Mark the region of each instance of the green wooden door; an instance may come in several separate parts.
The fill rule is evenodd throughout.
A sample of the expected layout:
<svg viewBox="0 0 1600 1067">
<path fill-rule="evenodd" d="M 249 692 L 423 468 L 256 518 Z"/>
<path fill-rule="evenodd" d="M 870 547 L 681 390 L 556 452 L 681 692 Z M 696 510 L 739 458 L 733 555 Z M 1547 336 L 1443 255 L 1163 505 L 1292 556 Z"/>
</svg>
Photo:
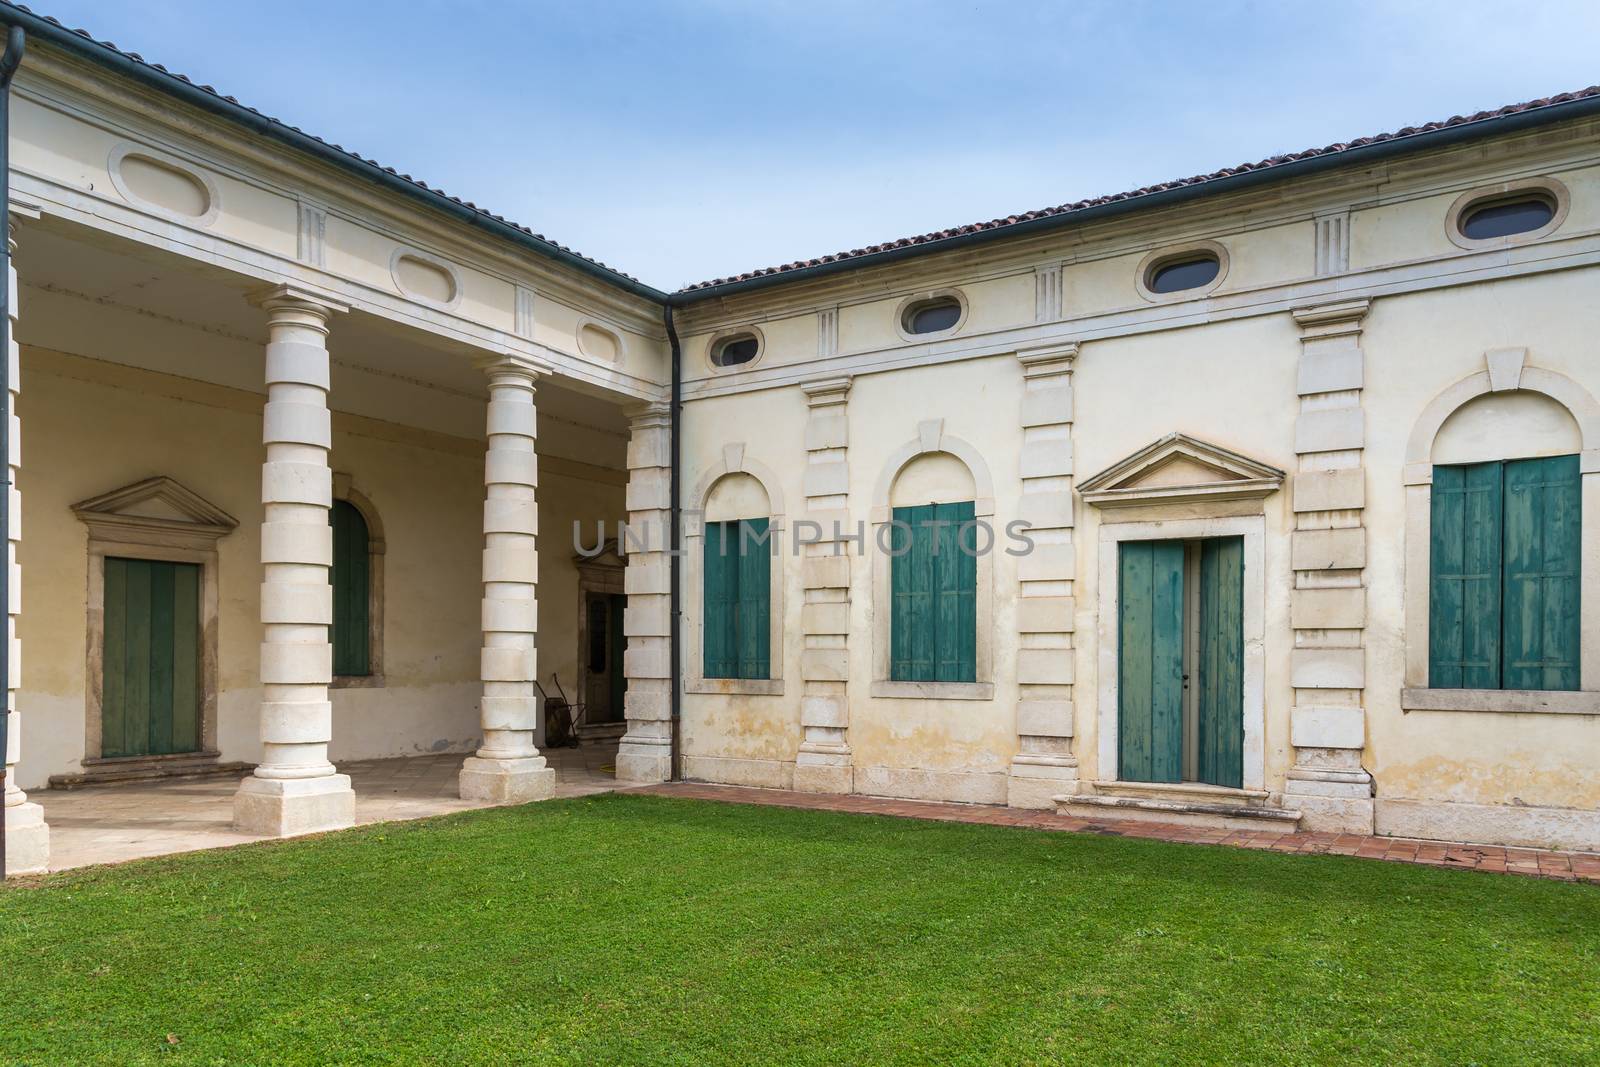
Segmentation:
<svg viewBox="0 0 1600 1067">
<path fill-rule="evenodd" d="M 192 564 L 107 557 L 104 562 L 104 629 L 102 695 L 102 755 L 108 757 L 158 755 L 199 750 L 199 610 L 200 566 Z"/>
<path fill-rule="evenodd" d="M 1194 683 L 1197 687 L 1197 780 L 1215 785 L 1242 788 L 1243 706 L 1243 646 L 1242 623 L 1243 591 L 1243 538 L 1208 538 L 1200 544 L 1200 615 Z"/>
<path fill-rule="evenodd" d="M 622 594 L 610 594 L 607 598 L 608 609 L 609 639 L 607 648 L 609 677 L 609 704 L 606 717 L 596 721 L 621 722 L 624 718 L 624 701 L 626 689 L 626 678 L 624 666 L 624 653 L 626 649 L 625 616 L 626 596 Z"/>
<path fill-rule="evenodd" d="M 1179 782 L 1182 774 L 1184 547 L 1183 542 L 1123 542 L 1119 554 L 1118 680 L 1118 776 L 1122 781 Z"/>
</svg>

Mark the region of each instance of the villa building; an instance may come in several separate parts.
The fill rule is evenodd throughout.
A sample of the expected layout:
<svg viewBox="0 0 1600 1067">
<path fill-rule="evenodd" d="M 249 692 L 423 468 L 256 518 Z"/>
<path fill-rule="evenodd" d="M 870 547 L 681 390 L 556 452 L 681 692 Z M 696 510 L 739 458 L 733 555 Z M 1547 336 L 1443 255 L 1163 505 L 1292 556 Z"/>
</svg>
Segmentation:
<svg viewBox="0 0 1600 1067">
<path fill-rule="evenodd" d="M 1010 805 L 1105 816 L 1600 849 L 1600 88 L 1554 97 L 1121 194 L 662 292 L 488 213 L 9 3 L 30 41 L 11 99 L 11 666 L 5 814 L 13 873 L 47 865 L 52 786 L 245 770 L 233 810 L 239 827 L 280 836 L 350 825 L 354 795 L 343 760 L 459 752 L 461 795 L 496 804 L 549 796 L 543 700 L 553 676 L 585 705 L 583 732 L 620 737 L 616 775 Z"/>
</svg>

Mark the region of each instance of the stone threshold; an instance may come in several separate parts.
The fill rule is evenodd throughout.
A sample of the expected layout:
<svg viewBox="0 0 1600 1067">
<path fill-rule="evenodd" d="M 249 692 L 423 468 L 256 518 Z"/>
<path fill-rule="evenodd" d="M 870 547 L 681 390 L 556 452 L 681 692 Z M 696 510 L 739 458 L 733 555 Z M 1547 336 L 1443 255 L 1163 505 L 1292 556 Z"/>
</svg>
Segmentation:
<svg viewBox="0 0 1600 1067">
<path fill-rule="evenodd" d="M 1194 799 L 1130 795 L 1072 794 L 1053 797 L 1058 814 L 1091 819 L 1107 816 L 1129 820 L 1166 823 L 1197 827 L 1231 829 L 1255 829 L 1272 827 L 1293 831 L 1302 817 L 1300 811 L 1266 807 L 1248 803 L 1226 803 L 1216 799 L 1201 799 L 1206 793 Z"/>
<path fill-rule="evenodd" d="M 1324 854 L 1591 883 L 1600 887 L 1600 853 L 1580 852 L 1295 830 L 1285 825 L 1267 828 L 1231 829 L 1119 818 L 1113 809 L 1100 809 L 1095 819 L 1049 811 L 947 802 L 893 799 L 852 794 L 803 793 L 785 790 L 679 782 L 630 788 L 626 792 L 722 802 L 910 818 L 1061 832 L 1075 832 L 1193 844 L 1205 844 L 1297 854 Z"/>
<path fill-rule="evenodd" d="M 82 771 L 50 776 L 47 787 L 52 790 L 69 790 L 94 786 L 143 783 L 155 781 L 195 779 L 245 775 L 254 768 L 254 764 L 243 762 L 220 762 L 220 752 L 205 751 L 157 756 L 123 757 L 84 759 Z"/>
</svg>

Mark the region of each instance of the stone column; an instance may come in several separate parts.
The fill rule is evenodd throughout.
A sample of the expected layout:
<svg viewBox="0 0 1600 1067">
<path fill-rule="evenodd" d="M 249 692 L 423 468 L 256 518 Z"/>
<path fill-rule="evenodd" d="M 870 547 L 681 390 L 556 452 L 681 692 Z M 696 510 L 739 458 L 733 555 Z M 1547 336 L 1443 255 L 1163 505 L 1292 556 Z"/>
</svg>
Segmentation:
<svg viewBox="0 0 1600 1067">
<path fill-rule="evenodd" d="M 263 293 L 257 301 L 269 316 L 264 375 L 269 393 L 262 418 L 266 457 L 263 465 L 260 614 L 263 634 L 260 657 L 262 761 L 241 784 L 234 802 L 235 824 L 242 830 L 281 837 L 351 826 L 354 820 L 354 797 L 349 776 L 338 773 L 327 757 L 333 722 L 327 687 L 331 679 L 331 502 L 328 324 L 333 313 L 344 309 L 287 284 Z"/>
<path fill-rule="evenodd" d="M 853 792 L 853 764 L 848 739 L 849 715 L 848 693 L 852 558 L 864 542 L 845 540 L 860 533 L 850 523 L 847 404 L 851 378 L 837 377 L 802 384 L 810 410 L 805 435 L 807 459 L 803 482 L 807 520 L 820 529 L 816 542 L 805 545 L 802 565 L 804 582 L 801 722 L 804 735 L 796 757 L 794 788 L 801 791 L 844 793 Z"/>
<path fill-rule="evenodd" d="M 1370 834 L 1373 830 L 1372 779 L 1360 762 L 1364 745 L 1365 626 L 1364 417 L 1360 399 L 1365 377 L 1359 337 L 1370 302 L 1359 300 L 1298 309 L 1292 313 L 1303 333 L 1298 372 L 1299 414 L 1296 424 L 1297 472 L 1294 477 L 1291 620 L 1293 629 L 1291 738 L 1295 759 L 1285 787 L 1285 805 L 1303 811 L 1302 829 Z"/>
<path fill-rule="evenodd" d="M 540 710 L 534 684 L 537 677 L 537 477 L 535 388 L 537 375 L 548 370 L 509 355 L 482 363 L 489 379 L 485 476 L 482 624 L 483 644 L 480 657 L 482 746 L 464 762 L 458 779 L 461 798 L 503 804 L 548 798 L 554 792 L 555 774 L 533 743 Z"/>
<path fill-rule="evenodd" d="M 9 653 L 5 708 L 0 713 L 7 716 L 7 740 L 3 756 L 5 775 L 3 807 L 6 833 L 6 870 L 8 875 L 39 873 L 48 869 L 49 831 L 41 805 L 28 801 L 25 793 L 16 786 L 16 767 L 20 759 L 21 741 L 18 698 L 21 676 L 21 644 L 18 632 L 21 603 L 21 568 L 18 561 L 22 527 L 21 498 L 17 483 L 20 469 L 20 420 L 16 413 L 16 402 L 20 389 L 20 360 L 16 331 L 18 315 L 18 289 L 15 265 L 15 241 L 8 235 L 11 250 L 6 307 L 9 321 L 7 360 L 9 389 L 4 415 L 9 421 L 8 489 L 9 493 L 9 526 L 7 533 L 9 580 L 9 601 L 7 605 Z"/>
<path fill-rule="evenodd" d="M 1022 489 L 1017 516 L 1028 523 L 1032 550 L 1016 559 L 1019 587 L 1016 611 L 1018 700 L 1016 718 L 1019 748 L 1010 768 L 1008 802 L 1012 807 L 1050 808 L 1055 796 L 1078 792 L 1078 767 L 1071 748 L 1074 729 L 1074 681 L 1075 577 L 1072 426 L 1074 417 L 1072 372 L 1078 349 L 1075 343 L 1058 343 L 1018 351 L 1024 387 L 1020 416 L 1023 436 L 1019 471 Z M 996 551 L 1011 544 L 1004 530 L 996 530 Z"/>
<path fill-rule="evenodd" d="M 619 533 L 619 550 L 626 555 L 625 590 L 628 599 L 625 614 L 626 732 L 620 744 L 615 766 L 619 782 L 661 782 L 672 777 L 670 544 L 670 421 L 668 404 L 656 402 L 630 411 L 630 439 L 627 452 L 629 478 L 626 493 L 627 529 Z"/>
</svg>

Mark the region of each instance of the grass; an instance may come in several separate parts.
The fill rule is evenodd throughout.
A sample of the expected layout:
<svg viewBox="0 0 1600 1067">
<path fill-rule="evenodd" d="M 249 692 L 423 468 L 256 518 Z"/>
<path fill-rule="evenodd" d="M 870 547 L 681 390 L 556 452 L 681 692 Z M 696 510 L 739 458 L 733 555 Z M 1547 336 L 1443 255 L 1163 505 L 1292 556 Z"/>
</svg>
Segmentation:
<svg viewBox="0 0 1600 1067">
<path fill-rule="evenodd" d="M 1574 1063 L 1600 1060 L 1600 892 L 1589 886 L 1355 860 L 614 794 L 374 827 L 311 840 L 237 848 L 60 875 L 0 893 L 0 1063 L 797 1063 L 1177 1062 Z"/>
</svg>

